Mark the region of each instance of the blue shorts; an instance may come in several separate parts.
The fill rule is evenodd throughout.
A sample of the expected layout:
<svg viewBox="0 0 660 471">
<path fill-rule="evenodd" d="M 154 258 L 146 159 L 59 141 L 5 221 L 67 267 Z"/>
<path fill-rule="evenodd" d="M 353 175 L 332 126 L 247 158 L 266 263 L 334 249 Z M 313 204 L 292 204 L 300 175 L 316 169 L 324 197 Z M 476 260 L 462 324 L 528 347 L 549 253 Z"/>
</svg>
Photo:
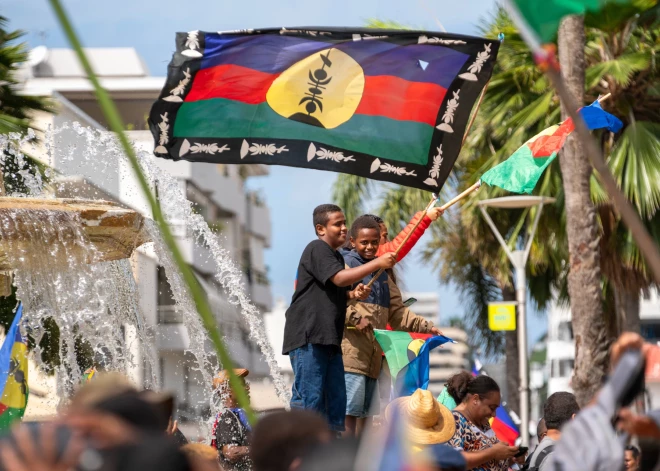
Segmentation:
<svg viewBox="0 0 660 471">
<path fill-rule="evenodd" d="M 289 352 L 289 355 L 294 374 L 294 380 L 292 388 L 291 408 L 314 410 L 325 417 L 332 431 L 340 432 L 345 430 L 346 392 L 344 378 L 344 369 L 341 349 L 336 346 L 308 344 Z"/>
<path fill-rule="evenodd" d="M 377 415 L 379 412 L 380 404 L 377 385 L 379 381 L 365 375 L 347 372 L 344 373 L 346 388 L 347 400 L 346 411 L 346 415 L 361 418 Z"/>
</svg>

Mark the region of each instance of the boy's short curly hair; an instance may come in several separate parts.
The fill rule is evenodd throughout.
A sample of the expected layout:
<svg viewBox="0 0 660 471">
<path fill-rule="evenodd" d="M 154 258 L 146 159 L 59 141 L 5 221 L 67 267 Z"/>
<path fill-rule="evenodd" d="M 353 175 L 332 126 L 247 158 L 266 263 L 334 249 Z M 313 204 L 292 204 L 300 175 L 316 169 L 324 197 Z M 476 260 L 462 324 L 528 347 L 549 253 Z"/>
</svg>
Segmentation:
<svg viewBox="0 0 660 471">
<path fill-rule="evenodd" d="M 577 414 L 580 409 L 576 399 L 572 393 L 566 392 L 557 392 L 548 397 L 544 406 L 544 416 L 548 430 L 560 430 L 563 425 L 572 419 L 573 415 Z"/>
<path fill-rule="evenodd" d="M 373 229 L 377 231 L 380 237 L 380 227 L 377 221 L 373 219 L 372 215 L 362 215 L 355 219 L 350 229 L 350 234 L 351 238 L 355 239 L 358 235 L 360 230 L 365 229 Z"/>
<path fill-rule="evenodd" d="M 329 214 L 337 212 L 342 212 L 342 210 L 339 206 L 332 204 L 323 204 L 316 207 L 313 212 L 313 223 L 315 230 L 317 225 L 326 226 L 329 220 Z"/>
</svg>

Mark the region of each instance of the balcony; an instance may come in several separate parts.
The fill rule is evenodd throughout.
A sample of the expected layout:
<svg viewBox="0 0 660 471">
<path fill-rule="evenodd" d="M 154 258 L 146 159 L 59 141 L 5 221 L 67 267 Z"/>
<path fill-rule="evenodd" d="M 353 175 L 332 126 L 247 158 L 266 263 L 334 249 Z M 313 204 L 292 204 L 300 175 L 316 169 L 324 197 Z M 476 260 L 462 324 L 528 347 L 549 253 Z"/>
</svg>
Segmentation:
<svg viewBox="0 0 660 471">
<path fill-rule="evenodd" d="M 251 285 L 251 295 L 253 303 L 262 308 L 266 312 L 271 310 L 273 301 L 272 296 L 271 289 L 269 284 L 263 284 L 256 282 Z"/>
<path fill-rule="evenodd" d="M 251 198 L 248 198 L 249 231 L 256 236 L 263 239 L 266 247 L 270 247 L 271 235 L 271 231 L 270 210 L 264 203 L 258 202 Z"/>
<path fill-rule="evenodd" d="M 189 349 L 190 345 L 190 339 L 188 331 L 186 327 L 183 323 L 183 318 L 181 313 L 176 310 L 175 306 L 158 306 L 158 325 L 156 342 L 158 350 L 177 351 L 183 351 Z"/>
</svg>

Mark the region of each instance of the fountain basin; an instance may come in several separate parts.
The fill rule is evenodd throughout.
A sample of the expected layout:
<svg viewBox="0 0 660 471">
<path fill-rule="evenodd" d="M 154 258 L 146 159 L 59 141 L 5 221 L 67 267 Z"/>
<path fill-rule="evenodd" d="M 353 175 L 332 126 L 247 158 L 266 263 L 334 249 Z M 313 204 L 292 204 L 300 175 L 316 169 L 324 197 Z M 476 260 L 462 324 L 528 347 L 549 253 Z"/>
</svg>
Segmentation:
<svg viewBox="0 0 660 471">
<path fill-rule="evenodd" d="M 54 265 L 65 263 L 70 265 L 73 259 L 86 263 L 118 260 L 130 257 L 134 249 L 150 240 L 144 227 L 144 217 L 139 213 L 104 200 L 58 199 L 47 199 L 0 197 L 0 271 L 19 269 L 29 269 L 36 258 L 48 256 Z M 84 244 L 79 240 L 83 234 Z"/>
</svg>

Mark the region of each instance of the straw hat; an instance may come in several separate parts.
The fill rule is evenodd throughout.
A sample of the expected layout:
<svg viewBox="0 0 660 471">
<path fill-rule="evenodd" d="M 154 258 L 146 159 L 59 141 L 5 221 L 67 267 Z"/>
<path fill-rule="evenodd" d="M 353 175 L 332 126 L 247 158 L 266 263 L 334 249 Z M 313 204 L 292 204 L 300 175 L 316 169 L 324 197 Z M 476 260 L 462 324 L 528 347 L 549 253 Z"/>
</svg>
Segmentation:
<svg viewBox="0 0 660 471">
<path fill-rule="evenodd" d="M 214 377 L 213 382 L 213 388 L 217 389 L 229 381 L 229 370 L 222 370 Z M 243 368 L 239 368 L 233 370 L 236 375 L 240 378 L 243 378 L 249 375 L 249 370 Z"/>
<path fill-rule="evenodd" d="M 437 401 L 429 390 L 417 389 L 412 396 L 401 397 L 394 400 L 386 408 L 386 419 L 390 422 L 397 407 L 406 423 L 408 436 L 413 443 L 424 445 L 438 444 L 447 442 L 453 437 L 456 427 L 454 418 L 450 410 Z"/>
</svg>

